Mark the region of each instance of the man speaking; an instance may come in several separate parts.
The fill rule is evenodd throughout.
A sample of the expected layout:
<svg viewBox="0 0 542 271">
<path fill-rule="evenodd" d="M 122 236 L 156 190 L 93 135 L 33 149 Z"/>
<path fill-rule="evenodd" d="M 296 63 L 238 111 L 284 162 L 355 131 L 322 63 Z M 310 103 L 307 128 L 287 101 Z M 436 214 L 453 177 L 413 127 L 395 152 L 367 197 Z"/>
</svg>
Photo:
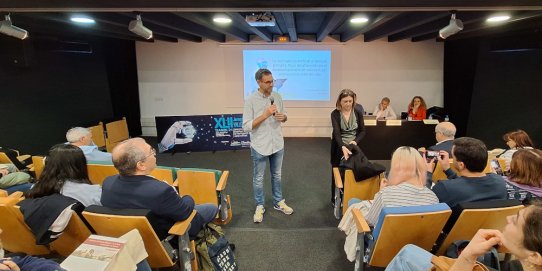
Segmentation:
<svg viewBox="0 0 542 271">
<path fill-rule="evenodd" d="M 279 93 L 272 92 L 274 80 L 271 72 L 266 69 L 260 69 L 255 73 L 255 78 L 259 87 L 257 91 L 250 95 L 245 102 L 243 116 L 243 130 L 250 132 L 251 144 L 251 155 L 253 163 L 253 187 L 256 206 L 256 210 L 253 219 L 254 223 L 259 223 L 263 221 L 264 208 L 265 198 L 263 190 L 263 182 L 266 165 L 268 158 L 270 164 L 271 180 L 274 209 L 289 215 L 293 213 L 293 209 L 286 205 L 285 201 L 282 195 L 281 180 L 281 171 L 284 152 L 284 140 L 282 134 L 281 123 L 287 121 L 287 116 L 284 110 L 283 102 Z"/>
</svg>

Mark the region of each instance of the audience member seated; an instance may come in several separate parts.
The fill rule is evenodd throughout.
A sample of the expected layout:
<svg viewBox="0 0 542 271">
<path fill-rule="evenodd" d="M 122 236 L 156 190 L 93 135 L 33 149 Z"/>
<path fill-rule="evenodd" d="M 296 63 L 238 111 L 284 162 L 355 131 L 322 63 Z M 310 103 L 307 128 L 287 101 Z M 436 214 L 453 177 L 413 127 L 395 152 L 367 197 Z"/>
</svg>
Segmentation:
<svg viewBox="0 0 542 271">
<path fill-rule="evenodd" d="M 505 171 L 510 170 L 510 164 L 512 159 L 512 155 L 519 149 L 533 149 L 534 145 L 528 134 L 522 130 L 519 130 L 507 133 L 503 137 L 503 139 L 510 148 L 496 157 L 504 159 L 506 166 Z"/>
<path fill-rule="evenodd" d="M 66 134 L 66 138 L 69 143 L 80 148 L 83 152 L 88 162 L 105 162 L 112 163 L 112 157 L 110 153 L 100 151 L 97 146 L 93 143 L 92 138 L 92 134 L 89 129 L 81 127 L 70 128 Z"/>
<path fill-rule="evenodd" d="M 542 150 L 536 149 L 522 149 L 514 153 L 512 159 L 510 166 L 510 172 L 507 178 L 505 177 L 508 194 L 509 199 L 517 199 L 521 201 L 527 198 L 542 197 Z"/>
<path fill-rule="evenodd" d="M 384 119 L 382 120 L 391 119 L 397 119 L 397 116 L 390 104 L 390 100 L 388 97 L 384 97 L 381 101 L 381 103 L 375 107 L 373 114 L 375 117 L 376 115 L 376 119 Z"/>
<path fill-rule="evenodd" d="M 351 213 L 351 208 L 360 208 L 370 227 L 376 224 L 382 208 L 389 207 L 416 206 L 430 205 L 438 203 L 438 199 L 434 193 L 425 186 L 425 178 L 426 162 L 415 148 L 407 147 L 399 147 L 392 155 L 390 170 L 388 179 L 383 179 L 381 183 L 381 189 L 375 196 L 373 201 L 360 201 L 355 199 L 351 200 L 351 205 L 345 214 L 338 227 L 347 234 L 345 245 L 345 251 L 349 260 L 353 261 L 355 257 L 356 238 L 357 234 L 356 226 Z"/>
<path fill-rule="evenodd" d="M 64 271 L 65 269 L 61 268 L 59 264 L 51 260 L 32 256 L 27 256 L 21 257 L 19 256 L 11 258 L 5 258 L 4 252 L 1 240 L 0 241 L 0 270 L 28 271 Z M 2 233 L 2 229 L 0 229 L 0 234 Z"/>
<path fill-rule="evenodd" d="M 452 147 L 456 132 L 456 128 L 454 124 L 450 122 L 441 122 L 435 126 L 435 136 L 437 144 L 427 148 L 428 150 L 437 151 L 445 151 L 449 154 L 451 154 Z"/>
<path fill-rule="evenodd" d="M 94 205 L 102 205 L 100 200 L 102 191 L 101 186 L 91 184 L 89 179 L 87 170 L 86 159 L 81 149 L 75 146 L 67 144 L 59 144 L 52 147 L 49 151 L 43 172 L 34 186 L 26 195 L 27 198 L 38 198 L 55 194 L 60 194 L 75 199 L 85 206 Z"/>
<path fill-rule="evenodd" d="M 449 180 L 440 180 L 432 189 L 439 199 L 439 201 L 448 204 L 451 209 L 461 202 L 467 202 L 502 199 L 508 199 L 504 178 L 494 173 L 487 174 L 483 173 L 488 161 L 488 155 L 486 147 L 484 143 L 478 139 L 467 137 L 454 139 L 452 149 L 453 165 L 461 175 L 461 178 L 450 168 L 449 155 L 446 151 L 441 151 L 437 159 Z M 429 186 L 432 182 L 432 171 L 434 167 L 434 158 L 427 166 L 427 183 Z"/>
<path fill-rule="evenodd" d="M 167 237 L 169 229 L 178 221 L 182 221 L 188 218 L 194 209 L 198 212 L 192 221 L 189 233 L 190 237 L 194 238 L 203 226 L 214 219 L 218 211 L 217 207 L 212 204 L 195 205 L 193 199 L 189 196 L 180 197 L 175 189 L 166 183 L 149 176 L 150 172 L 156 167 L 156 151 L 141 138 L 132 138 L 118 144 L 112 151 L 114 165 L 120 174 L 108 177 L 104 180 L 101 202 L 106 207 L 120 209 L 149 209 L 157 218 L 153 227 L 160 239 Z"/>
<path fill-rule="evenodd" d="M 502 232 L 498 230 L 480 229 L 465 248 L 462 251 L 458 258 L 449 270 L 454 271 L 472 270 L 479 256 L 482 256 L 492 248 L 496 246 L 502 246 L 513 255 L 515 259 L 505 264 L 501 270 L 505 271 L 542 270 L 542 238 L 539 237 L 542 230 L 542 202 L 538 201 L 531 201 L 529 206 L 519 211 L 517 215 L 507 217 L 507 223 Z M 397 254 L 387 267 L 386 270 L 395 271 L 408 271 L 429 270 L 433 266 L 431 262 L 432 254 L 414 245 L 407 245 Z"/>
<path fill-rule="evenodd" d="M 29 184 L 32 179 L 30 175 L 24 172 L 19 172 L 16 166 L 12 164 L 0 164 L 0 189 L 4 189 L 9 190 L 9 188 L 20 187 L 25 189 L 16 189 L 15 191 L 20 191 L 25 192 L 31 185 L 25 186 L 22 184 Z"/>
<path fill-rule="evenodd" d="M 408 108 L 408 116 L 413 120 L 422 120 L 426 118 L 426 112 L 427 108 L 426 104 L 424 100 L 421 96 L 414 96 L 411 102 L 409 103 Z"/>
<path fill-rule="evenodd" d="M 4 147 L 0 147 L 0 152 L 1 152 L 5 153 L 8 158 L 14 164 L 18 170 L 28 170 L 27 166 L 32 164 L 32 160 L 30 155 L 24 160 L 19 160 L 21 157 L 19 152 L 20 151 L 9 148 Z"/>
</svg>

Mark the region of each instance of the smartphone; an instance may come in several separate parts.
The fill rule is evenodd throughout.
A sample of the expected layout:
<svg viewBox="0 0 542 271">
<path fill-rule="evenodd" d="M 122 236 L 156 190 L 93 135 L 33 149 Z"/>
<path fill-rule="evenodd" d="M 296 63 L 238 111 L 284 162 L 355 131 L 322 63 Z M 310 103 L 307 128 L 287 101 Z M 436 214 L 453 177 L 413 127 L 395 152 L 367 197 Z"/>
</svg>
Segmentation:
<svg viewBox="0 0 542 271">
<path fill-rule="evenodd" d="M 490 165 L 495 171 L 498 175 L 504 176 L 504 172 L 501 167 L 498 161 L 499 160 L 493 159 L 491 160 L 490 161 Z"/>
<path fill-rule="evenodd" d="M 435 151 L 427 150 L 426 153 L 426 157 L 429 161 L 430 160 L 439 156 L 440 155 L 439 151 Z"/>
</svg>

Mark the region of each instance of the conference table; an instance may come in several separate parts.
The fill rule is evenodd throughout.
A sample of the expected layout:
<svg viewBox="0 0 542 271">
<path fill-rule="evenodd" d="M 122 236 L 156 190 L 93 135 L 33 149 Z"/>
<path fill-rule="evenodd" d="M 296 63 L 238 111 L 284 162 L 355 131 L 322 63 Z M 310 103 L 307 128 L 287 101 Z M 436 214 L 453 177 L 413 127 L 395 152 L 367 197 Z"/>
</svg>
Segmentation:
<svg viewBox="0 0 542 271">
<path fill-rule="evenodd" d="M 436 124 L 426 124 L 422 121 L 411 121 L 401 120 L 401 126 L 387 126 L 385 121 L 376 121 L 376 126 L 365 126 L 366 134 L 362 140 L 360 146 L 367 157 L 371 160 L 390 160 L 392 154 L 395 149 L 401 146 L 410 146 L 415 148 L 424 147 L 428 147 L 436 144 L 435 134 L 434 131 Z"/>
</svg>

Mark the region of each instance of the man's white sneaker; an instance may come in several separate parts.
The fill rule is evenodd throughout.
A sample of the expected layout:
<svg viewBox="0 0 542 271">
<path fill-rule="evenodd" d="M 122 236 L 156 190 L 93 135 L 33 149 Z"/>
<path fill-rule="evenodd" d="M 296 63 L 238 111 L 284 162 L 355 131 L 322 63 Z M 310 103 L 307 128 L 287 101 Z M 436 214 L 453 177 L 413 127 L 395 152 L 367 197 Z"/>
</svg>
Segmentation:
<svg viewBox="0 0 542 271">
<path fill-rule="evenodd" d="M 263 214 L 265 213 L 265 209 L 263 205 L 258 205 L 254 214 L 253 219 L 254 223 L 261 223 L 263 220 Z"/>
<path fill-rule="evenodd" d="M 292 214 L 294 210 L 286 204 L 284 199 L 283 199 L 276 205 L 274 205 L 274 209 L 283 212 L 285 214 L 290 215 Z"/>
</svg>

